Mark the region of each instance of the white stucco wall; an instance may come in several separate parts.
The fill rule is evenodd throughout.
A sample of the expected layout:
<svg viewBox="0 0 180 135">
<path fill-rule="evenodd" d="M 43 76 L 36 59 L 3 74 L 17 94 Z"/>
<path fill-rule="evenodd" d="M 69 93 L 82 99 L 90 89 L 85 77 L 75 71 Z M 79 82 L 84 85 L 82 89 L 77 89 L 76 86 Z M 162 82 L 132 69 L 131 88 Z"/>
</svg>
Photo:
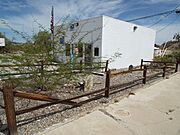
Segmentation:
<svg viewBox="0 0 180 135">
<path fill-rule="evenodd" d="M 86 42 L 84 43 L 92 44 L 92 54 L 94 57 L 95 58 L 99 59 L 102 55 L 102 49 L 101 51 L 102 45 L 102 22 L 102 17 L 97 17 L 93 18 L 87 19 L 79 21 L 78 20 L 79 26 L 73 28 L 75 29 L 73 30 L 68 29 L 65 36 L 65 42 L 71 42 L 71 44 L 73 40 L 74 43 L 77 43 L 81 38 L 81 42 Z M 99 54 L 100 52 L 99 57 L 95 56 L 94 55 L 94 48 L 97 47 L 100 49 Z M 75 38 L 72 40 L 71 39 L 73 34 L 75 34 Z M 77 22 L 73 23 L 74 24 Z"/>
<path fill-rule="evenodd" d="M 5 39 L 4 38 L 0 38 L 0 47 L 6 46 L 5 45 Z"/>
<path fill-rule="evenodd" d="M 119 20 L 111 18 L 112 17 L 103 16 L 103 20 L 102 47 L 102 56 L 108 58 L 112 56 L 115 52 L 119 52 L 122 53 L 121 58 L 117 59 L 113 62 L 110 64 L 110 68 L 122 68 L 127 67 L 131 64 L 135 66 L 140 64 L 140 59 L 151 60 L 153 57 L 154 46 L 155 38 L 155 31 L 151 29 L 147 28 L 137 25 Z M 134 31 L 132 30 L 135 25 L 138 28 Z"/>
<path fill-rule="evenodd" d="M 65 42 L 68 42 L 72 36 L 72 34 L 77 33 L 76 37 L 73 41 L 74 43 L 78 42 L 80 38 L 82 38 L 82 42 L 89 43 L 93 43 L 92 46 L 92 52 L 94 57 L 94 49 L 95 47 L 99 47 L 99 57 L 94 58 L 98 58 L 102 57 L 105 61 L 106 60 L 110 58 L 117 52 L 122 53 L 121 58 L 115 60 L 114 62 L 110 63 L 110 68 L 123 68 L 127 67 L 131 64 L 135 66 L 140 64 L 140 59 L 151 60 L 153 57 L 154 50 L 155 34 L 156 34 L 154 30 L 137 25 L 109 17 L 105 16 L 100 16 L 102 17 L 97 17 L 84 20 L 78 22 L 79 26 L 75 27 L 73 31 L 68 30 L 66 33 L 65 38 Z M 135 25 L 138 28 L 134 31 L 133 29 Z"/>
</svg>

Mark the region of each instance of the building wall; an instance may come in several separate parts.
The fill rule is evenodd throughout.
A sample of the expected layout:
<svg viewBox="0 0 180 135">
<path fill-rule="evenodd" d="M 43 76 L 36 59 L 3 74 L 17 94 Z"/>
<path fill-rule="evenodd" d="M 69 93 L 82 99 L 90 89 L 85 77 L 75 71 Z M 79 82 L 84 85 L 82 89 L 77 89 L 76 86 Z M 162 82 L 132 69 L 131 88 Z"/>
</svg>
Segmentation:
<svg viewBox="0 0 180 135">
<path fill-rule="evenodd" d="M 147 28 L 141 26 L 126 22 L 109 17 L 105 16 L 100 16 L 102 17 L 97 17 L 84 20 L 78 22 L 78 26 L 77 27 L 75 26 L 73 30 L 68 29 L 65 36 L 65 42 L 71 42 L 77 43 L 82 38 L 81 42 L 92 44 L 92 49 L 93 57 L 96 58 L 101 58 L 105 60 L 106 60 L 113 57 L 112 56 L 117 52 L 122 54 L 120 58 L 116 59 L 113 58 L 115 61 L 111 63 L 110 64 L 110 68 L 122 68 L 127 67 L 131 64 L 135 66 L 140 64 L 140 60 L 142 59 L 149 60 L 153 59 L 154 48 L 155 36 L 155 31 L 151 29 Z M 95 46 L 99 48 L 99 57 L 94 57 L 94 50 Z M 75 39 L 71 40 L 73 34 L 74 34 L 76 33 Z"/>
<path fill-rule="evenodd" d="M 69 28 L 67 32 L 66 33 L 65 38 L 65 42 L 76 43 L 80 41 L 88 44 L 92 44 L 92 54 L 94 58 L 98 59 L 102 56 L 101 52 L 102 52 L 101 48 L 102 42 L 102 17 L 97 17 L 93 18 L 84 20 L 78 22 L 78 26 L 76 26 L 77 22 L 73 23 L 75 27 L 74 28 L 73 30 Z M 99 52 L 99 56 L 94 56 L 94 48 L 97 47 L 100 49 Z M 76 38 L 72 39 L 72 37 L 73 33 L 75 35 L 74 37 Z"/>
<path fill-rule="evenodd" d="M 112 17 L 103 16 L 103 20 L 102 47 L 102 56 L 107 59 L 108 58 L 112 57 L 116 52 L 118 52 L 122 54 L 120 58 L 118 59 L 114 59 L 115 61 L 111 63 L 110 64 L 110 68 L 122 68 L 127 67 L 131 64 L 135 66 L 140 64 L 140 59 L 151 60 L 153 57 L 154 46 L 155 38 L 155 31 L 151 29 L 147 28 L 141 26 L 126 22 L 111 18 Z"/>
<path fill-rule="evenodd" d="M 5 45 L 5 39 L 4 38 L 0 38 L 0 47 L 4 47 Z"/>
</svg>

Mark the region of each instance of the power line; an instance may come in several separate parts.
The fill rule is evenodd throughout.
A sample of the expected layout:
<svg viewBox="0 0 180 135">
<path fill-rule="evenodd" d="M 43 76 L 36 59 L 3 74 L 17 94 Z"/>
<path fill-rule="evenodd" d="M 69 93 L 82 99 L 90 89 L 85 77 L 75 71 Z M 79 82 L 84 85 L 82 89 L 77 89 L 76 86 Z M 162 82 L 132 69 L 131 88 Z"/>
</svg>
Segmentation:
<svg viewBox="0 0 180 135">
<path fill-rule="evenodd" d="M 133 21 L 145 19 L 153 17 L 162 15 L 167 14 L 169 14 L 176 11 L 177 10 L 170 10 L 168 11 L 159 13 L 147 16 L 137 18 L 133 19 L 127 20 L 127 22 L 133 22 Z"/>
<path fill-rule="evenodd" d="M 157 21 L 149 26 L 147 27 L 150 28 L 154 26 L 160 22 L 165 18 L 172 14 L 174 12 L 170 12 L 172 13 L 167 14 L 164 16 L 162 17 L 164 18 L 161 18 Z"/>
<path fill-rule="evenodd" d="M 149 28 L 150 28 L 162 21 L 162 20 L 172 14 L 174 12 L 170 12 L 170 13 L 165 15 L 165 16 L 162 17 L 164 18 L 161 18 L 156 22 L 148 27 Z M 173 9 L 176 11 L 176 14 L 179 13 L 179 10 L 176 9 L 180 6 L 180 4 L 178 5 Z"/>
<path fill-rule="evenodd" d="M 175 23 L 175 22 L 178 18 L 177 16 L 174 20 L 162 28 L 158 30 L 157 29 L 157 33 L 158 33 L 165 29 L 174 23 Z"/>
<path fill-rule="evenodd" d="M 180 5 L 179 3 L 175 8 L 175 9 L 163 12 L 151 15 L 137 18 L 132 19 L 128 20 L 125 21 L 130 22 L 131 22 L 135 21 L 149 18 L 158 16 L 166 14 L 170 14 L 174 12 L 176 13 L 180 13 L 180 10 L 177 10 L 177 9 Z"/>
</svg>

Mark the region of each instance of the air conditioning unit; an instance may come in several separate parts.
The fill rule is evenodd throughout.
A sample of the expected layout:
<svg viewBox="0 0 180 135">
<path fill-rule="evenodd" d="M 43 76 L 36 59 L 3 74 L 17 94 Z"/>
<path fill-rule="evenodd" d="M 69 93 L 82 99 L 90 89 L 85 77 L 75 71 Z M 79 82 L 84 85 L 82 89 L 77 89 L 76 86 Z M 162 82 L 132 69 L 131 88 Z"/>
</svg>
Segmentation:
<svg viewBox="0 0 180 135">
<path fill-rule="evenodd" d="M 70 25 L 70 31 L 73 31 L 75 28 L 76 27 L 80 26 L 79 25 L 78 21 L 77 23 L 74 23 Z"/>
<path fill-rule="evenodd" d="M 73 31 L 74 29 L 74 24 L 71 24 L 70 29 L 70 31 Z"/>
</svg>

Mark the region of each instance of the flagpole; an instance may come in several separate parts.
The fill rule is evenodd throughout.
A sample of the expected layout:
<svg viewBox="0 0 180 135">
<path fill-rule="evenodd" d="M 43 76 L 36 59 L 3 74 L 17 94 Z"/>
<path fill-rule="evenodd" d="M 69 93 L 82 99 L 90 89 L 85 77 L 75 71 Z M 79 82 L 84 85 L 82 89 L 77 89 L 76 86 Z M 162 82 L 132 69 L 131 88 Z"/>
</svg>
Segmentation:
<svg viewBox="0 0 180 135">
<path fill-rule="evenodd" d="M 50 20 L 51 25 L 50 23 L 51 36 L 52 41 L 51 45 L 53 49 L 53 55 L 54 53 L 54 48 L 55 50 L 54 45 L 54 7 L 52 5 L 51 14 L 51 22 Z"/>
</svg>

